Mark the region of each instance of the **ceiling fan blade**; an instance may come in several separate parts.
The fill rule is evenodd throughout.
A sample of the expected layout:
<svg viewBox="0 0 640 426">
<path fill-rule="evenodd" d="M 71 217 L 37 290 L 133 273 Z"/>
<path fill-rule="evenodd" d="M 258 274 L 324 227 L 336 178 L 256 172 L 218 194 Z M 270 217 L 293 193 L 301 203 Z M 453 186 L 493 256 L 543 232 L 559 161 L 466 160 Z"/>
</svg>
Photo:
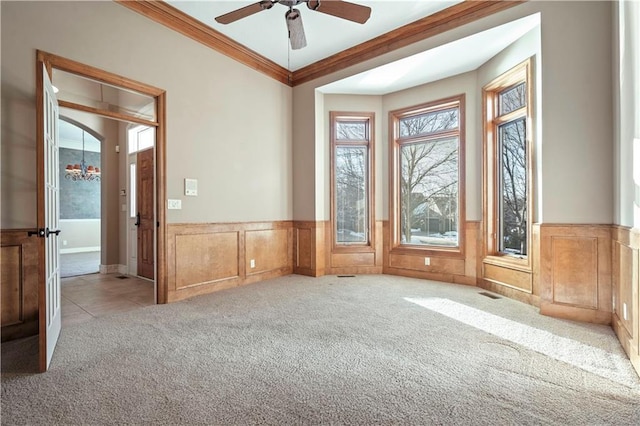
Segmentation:
<svg viewBox="0 0 640 426">
<path fill-rule="evenodd" d="M 344 19 L 363 24 L 369 19 L 372 8 L 345 1 L 335 0 L 310 0 L 306 3 L 309 9 Z"/>
<path fill-rule="evenodd" d="M 307 45 L 305 34 L 302 22 L 302 18 L 299 10 L 295 9 L 291 9 L 286 12 L 285 16 L 286 24 L 288 29 L 291 48 L 294 50 L 301 49 Z"/>
<path fill-rule="evenodd" d="M 233 11 L 226 14 L 221 15 L 215 18 L 216 21 L 221 24 L 228 24 L 249 16 L 264 10 L 270 9 L 273 5 L 275 1 L 267 0 L 263 0 L 258 2 L 238 9 Z"/>
</svg>

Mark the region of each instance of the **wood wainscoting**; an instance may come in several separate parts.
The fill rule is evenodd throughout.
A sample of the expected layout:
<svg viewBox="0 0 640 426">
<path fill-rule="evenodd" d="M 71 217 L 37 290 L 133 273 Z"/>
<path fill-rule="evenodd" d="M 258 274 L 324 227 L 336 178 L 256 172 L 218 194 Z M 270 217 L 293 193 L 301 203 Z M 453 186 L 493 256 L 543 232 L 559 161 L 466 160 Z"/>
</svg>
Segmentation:
<svg viewBox="0 0 640 426">
<path fill-rule="evenodd" d="M 383 221 L 376 221 L 372 238 L 373 243 L 372 246 L 348 246 L 332 247 L 332 237 L 333 227 L 331 222 L 327 222 L 325 228 L 325 270 L 325 274 L 381 274 L 383 267 L 383 245 L 382 241 Z"/>
<path fill-rule="evenodd" d="M 293 221 L 293 242 L 294 246 L 293 257 L 293 272 L 296 274 L 317 277 L 325 275 L 325 228 L 330 226 L 329 222 L 319 221 Z"/>
<path fill-rule="evenodd" d="M 481 254 L 478 258 L 478 276 L 477 285 L 482 288 L 534 306 L 539 306 L 539 257 L 540 225 L 534 224 L 531 231 L 531 239 L 529 261 L 520 263 L 511 261 L 507 258 L 486 255 L 486 244 L 481 242 L 479 252 Z"/>
<path fill-rule="evenodd" d="M 328 274 L 380 274 L 383 270 L 383 251 L 382 234 L 384 225 L 382 221 L 376 221 L 373 247 L 333 248 L 331 234 L 332 230 L 331 221 L 293 221 L 293 272 L 297 274 L 318 277 Z"/>
<path fill-rule="evenodd" d="M 545 315 L 574 320 L 604 324 L 611 324 L 612 314 L 612 248 L 611 225 L 572 225 L 560 224 L 556 225 L 542 224 L 540 228 L 540 312 Z"/>
<path fill-rule="evenodd" d="M 291 274 L 293 270 L 292 260 L 294 248 L 292 222 L 288 221 L 275 222 L 228 223 L 214 224 L 169 224 L 167 230 L 168 240 L 167 293 L 169 302 L 175 301 L 228 288 L 252 283 L 268 279 Z"/>
<path fill-rule="evenodd" d="M 37 237 L 28 235 L 29 230 L 4 230 L 0 231 L 1 246 L 0 250 L 1 270 L 0 282 L 1 294 L 1 340 L 6 341 L 31 336 L 38 334 L 38 241 Z"/>
<path fill-rule="evenodd" d="M 613 251 L 612 260 L 612 281 L 613 305 L 612 326 L 631 362 L 640 375 L 640 239 L 640 230 L 614 226 L 612 230 Z"/>
<path fill-rule="evenodd" d="M 425 265 L 425 254 L 414 251 L 400 251 L 394 252 L 391 248 L 391 235 L 389 221 L 385 221 L 383 225 L 384 245 L 384 252 L 383 273 L 387 274 L 434 280 L 475 286 L 477 279 L 477 258 L 480 251 L 480 221 L 466 221 L 465 226 L 465 240 L 463 256 L 450 254 L 444 251 L 440 254 L 429 254 L 430 260 L 430 265 Z"/>
</svg>

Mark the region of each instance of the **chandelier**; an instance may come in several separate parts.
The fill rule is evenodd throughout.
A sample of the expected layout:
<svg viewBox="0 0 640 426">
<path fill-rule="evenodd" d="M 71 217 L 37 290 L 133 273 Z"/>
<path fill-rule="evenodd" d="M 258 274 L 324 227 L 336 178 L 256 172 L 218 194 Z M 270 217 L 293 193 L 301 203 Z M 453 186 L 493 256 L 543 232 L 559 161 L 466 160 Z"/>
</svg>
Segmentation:
<svg viewBox="0 0 640 426">
<path fill-rule="evenodd" d="M 85 161 L 85 131 L 82 129 L 82 160 L 80 164 L 68 164 L 65 169 L 65 178 L 74 181 L 100 181 L 100 177 L 101 173 L 99 168 L 92 165 L 87 165 Z"/>
</svg>

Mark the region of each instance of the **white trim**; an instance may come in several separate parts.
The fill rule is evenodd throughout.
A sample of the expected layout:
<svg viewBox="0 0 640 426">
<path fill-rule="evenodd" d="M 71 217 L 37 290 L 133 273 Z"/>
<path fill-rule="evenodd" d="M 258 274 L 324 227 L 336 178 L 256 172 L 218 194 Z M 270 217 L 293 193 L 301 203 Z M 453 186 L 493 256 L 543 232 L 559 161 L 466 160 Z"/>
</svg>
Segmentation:
<svg viewBox="0 0 640 426">
<path fill-rule="evenodd" d="M 82 219 L 78 218 L 80 219 L 60 219 L 60 223 L 80 222 L 100 222 L 101 220 L 101 218 L 86 218 Z"/>
<path fill-rule="evenodd" d="M 99 246 L 95 246 L 97 247 L 82 247 L 76 248 L 60 249 L 60 254 L 65 254 L 76 253 L 101 251 L 101 247 Z"/>
<path fill-rule="evenodd" d="M 118 267 L 118 273 L 127 275 L 126 274 L 128 273 L 128 267 L 127 265 L 119 264 Z"/>
</svg>

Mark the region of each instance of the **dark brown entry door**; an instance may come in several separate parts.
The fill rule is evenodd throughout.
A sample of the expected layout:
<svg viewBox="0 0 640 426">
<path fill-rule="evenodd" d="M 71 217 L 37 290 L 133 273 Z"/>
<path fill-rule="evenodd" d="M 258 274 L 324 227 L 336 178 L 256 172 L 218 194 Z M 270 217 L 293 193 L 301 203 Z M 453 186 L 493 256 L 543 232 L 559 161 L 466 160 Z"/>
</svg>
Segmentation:
<svg viewBox="0 0 640 426">
<path fill-rule="evenodd" d="M 137 245 L 138 275 L 150 279 L 154 279 L 154 231 L 155 227 L 154 212 L 154 149 L 148 149 L 137 154 L 137 198 L 136 203 L 138 207 L 137 226 L 138 224 L 137 237 Z"/>
</svg>

